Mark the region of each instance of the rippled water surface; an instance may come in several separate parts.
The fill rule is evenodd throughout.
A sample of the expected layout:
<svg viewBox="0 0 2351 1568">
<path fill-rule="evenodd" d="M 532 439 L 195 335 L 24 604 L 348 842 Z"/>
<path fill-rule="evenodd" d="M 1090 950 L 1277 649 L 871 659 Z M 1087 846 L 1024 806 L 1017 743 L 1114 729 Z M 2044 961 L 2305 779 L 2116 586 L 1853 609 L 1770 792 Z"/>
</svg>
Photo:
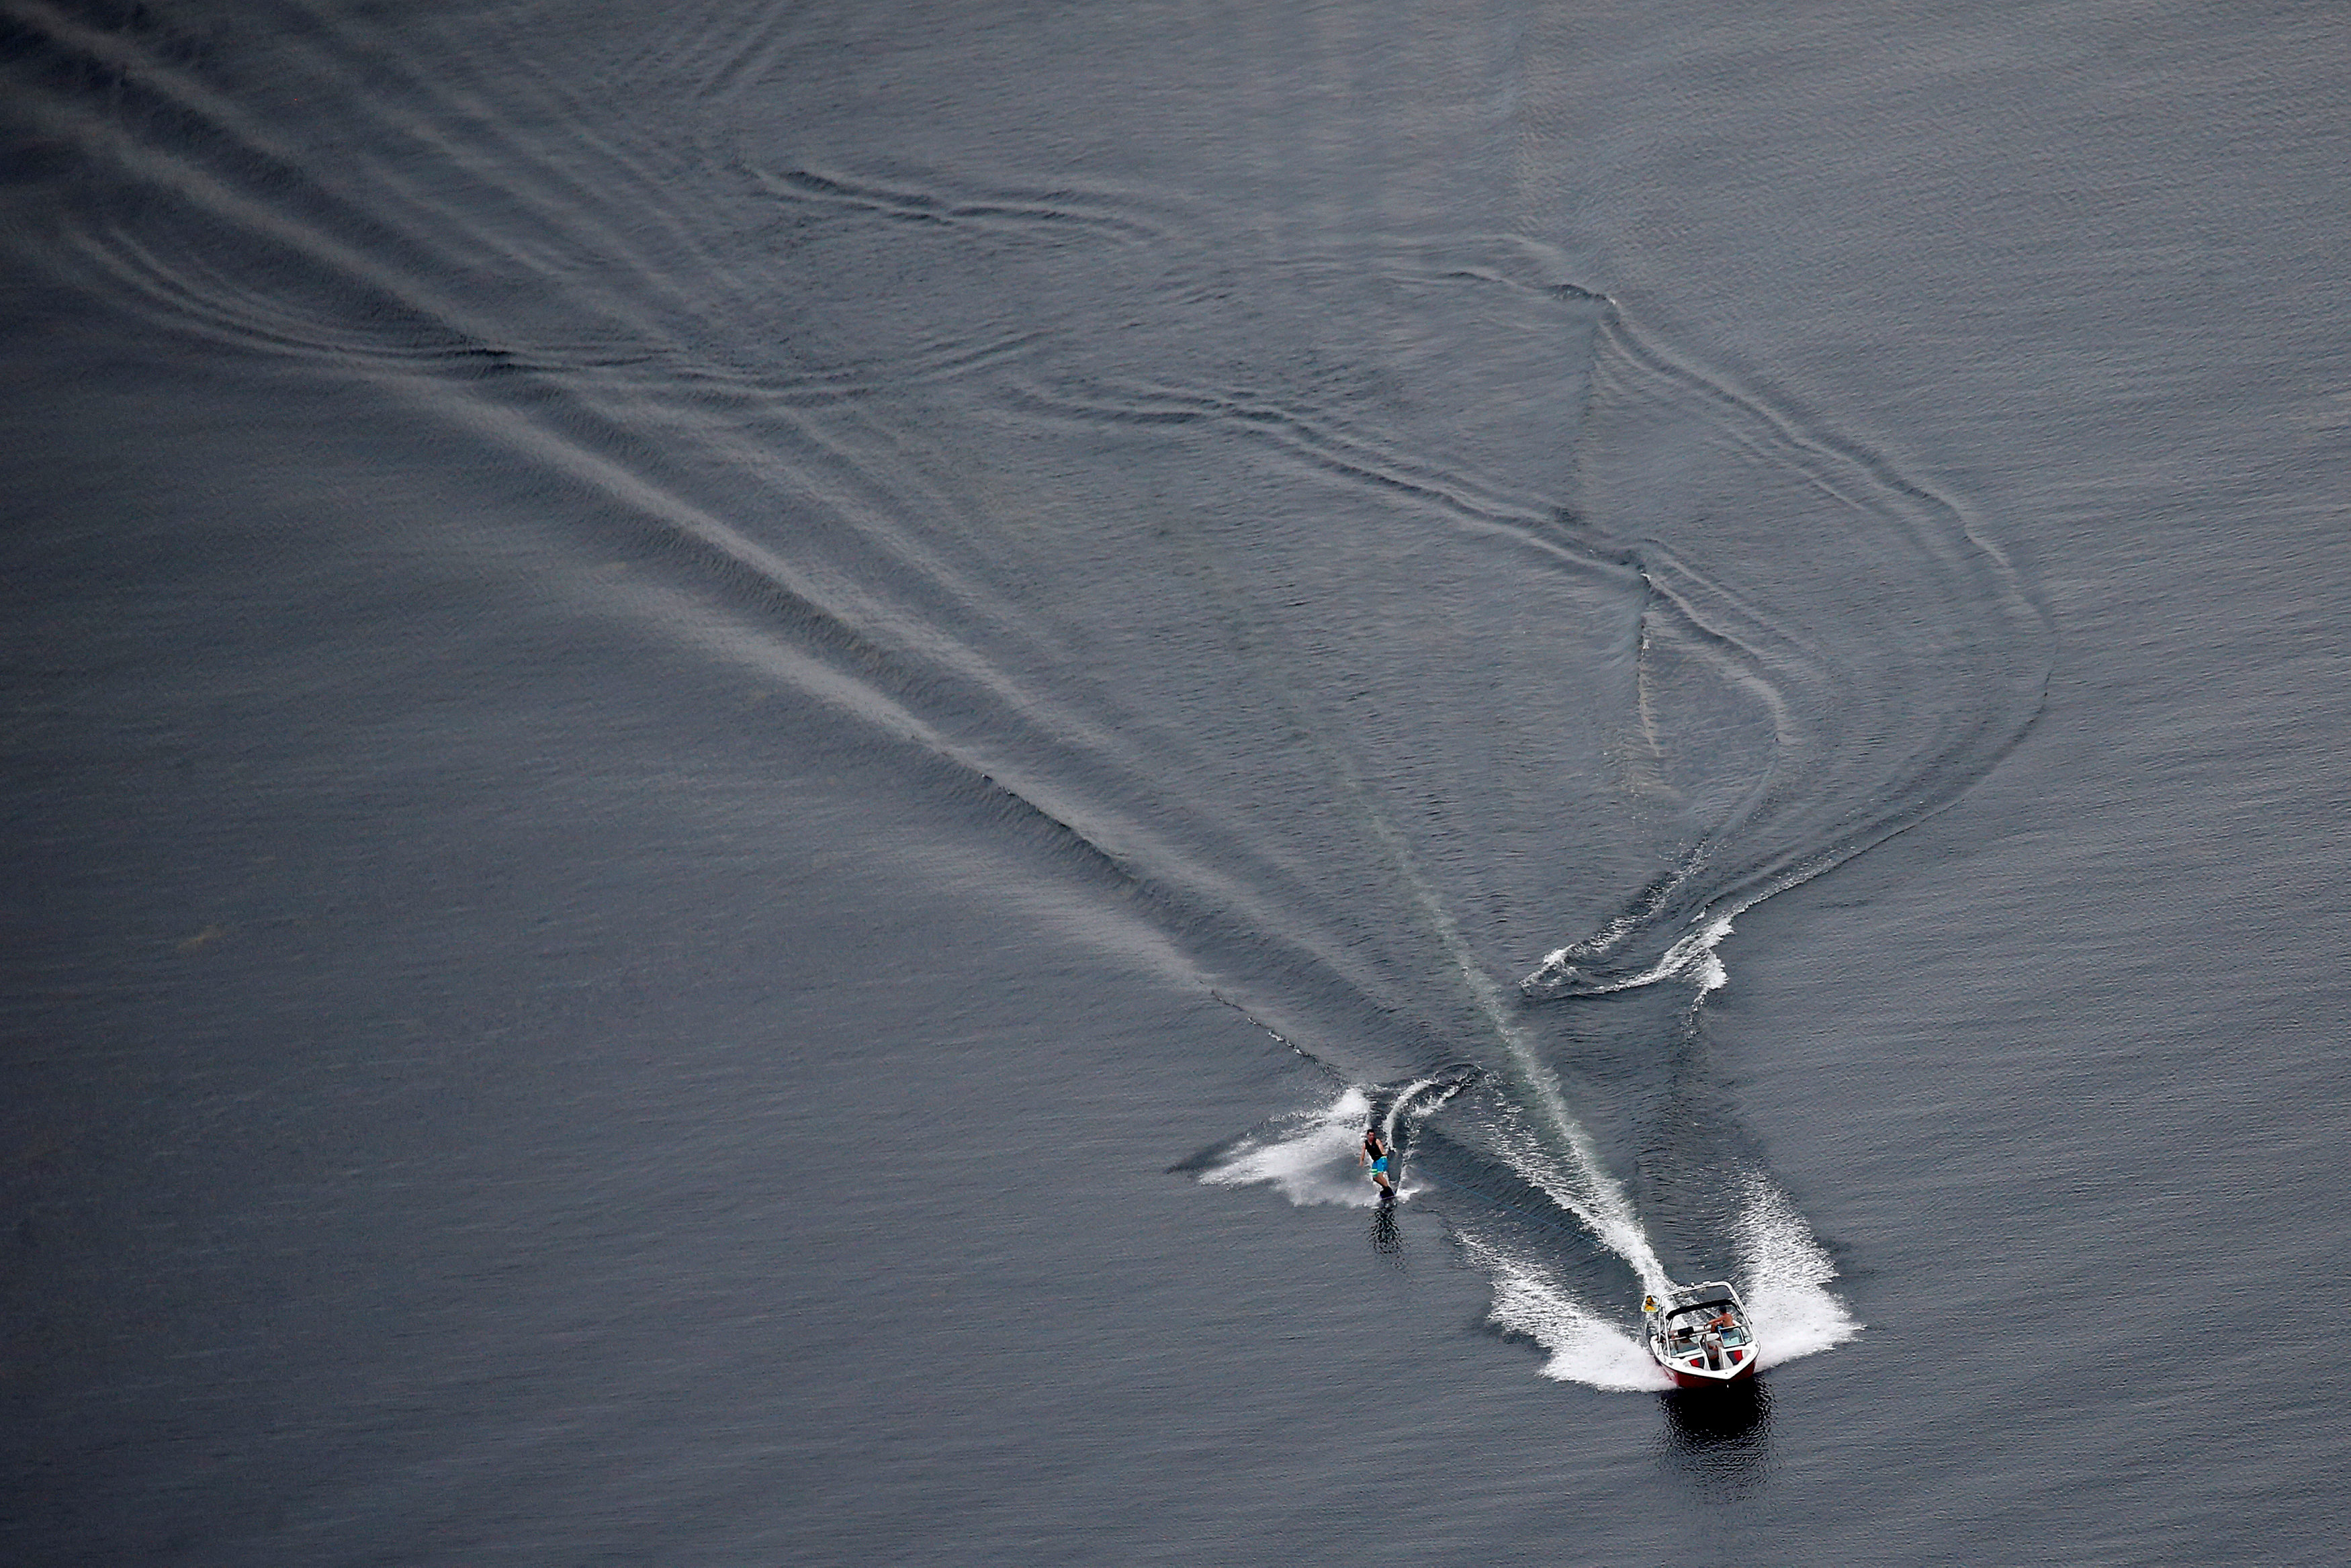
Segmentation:
<svg viewBox="0 0 2351 1568">
<path fill-rule="evenodd" d="M 2346 1521 L 2324 1320 L 2343 1251 L 2343 773 L 2351 549 L 2344 22 L 2324 6 L 1612 7 L 1110 6 L 0 2 L 6 247 L 7 1079 L 0 1116 L 11 1550 L 35 1562 L 1270 1563 L 1390 1554 L 1457 1562 L 2332 1562 Z M 1747 1294 L 1765 1376 L 1735 1397 L 1666 1393 L 1638 1339 L 1644 1291 L 1720 1277 Z M 1374 1122 L 1400 1148 L 1402 1201 L 1381 1207 L 1354 1155 Z"/>
</svg>

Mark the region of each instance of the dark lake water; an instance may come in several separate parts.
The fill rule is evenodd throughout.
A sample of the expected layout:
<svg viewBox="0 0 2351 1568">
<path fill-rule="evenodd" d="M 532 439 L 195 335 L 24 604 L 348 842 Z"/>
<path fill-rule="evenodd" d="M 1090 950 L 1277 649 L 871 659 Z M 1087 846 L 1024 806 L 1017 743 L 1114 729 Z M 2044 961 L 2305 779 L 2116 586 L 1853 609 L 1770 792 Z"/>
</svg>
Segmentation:
<svg viewBox="0 0 2351 1568">
<path fill-rule="evenodd" d="M 2329 5 L 1016 6 L 0 0 L 5 1070 L 0 1104 L 0 1545 L 26 1563 L 2335 1563 L 2350 1522 L 2332 1334 L 2346 1264 L 2351 560 L 2351 18 Z M 1743 1397 L 1666 1395 L 1637 1338 L 1644 1289 L 1719 1277 L 1747 1293 L 1766 1372 Z M 1372 1120 L 1401 1146 L 1404 1200 L 1382 1210 L 1353 1154 Z"/>
</svg>

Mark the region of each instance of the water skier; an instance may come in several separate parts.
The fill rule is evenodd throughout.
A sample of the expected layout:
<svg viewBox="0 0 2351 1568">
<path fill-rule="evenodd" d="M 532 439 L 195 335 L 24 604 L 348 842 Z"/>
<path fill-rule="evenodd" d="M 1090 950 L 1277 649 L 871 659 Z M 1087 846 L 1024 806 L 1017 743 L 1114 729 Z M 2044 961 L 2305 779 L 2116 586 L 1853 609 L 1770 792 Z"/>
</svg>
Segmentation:
<svg viewBox="0 0 2351 1568">
<path fill-rule="evenodd" d="M 1391 1153 L 1374 1125 L 1366 1128 L 1359 1158 L 1359 1165 L 1369 1165 L 1372 1179 L 1380 1189 L 1384 1201 L 1395 1198 L 1396 1191 L 1390 1179 Z"/>
</svg>

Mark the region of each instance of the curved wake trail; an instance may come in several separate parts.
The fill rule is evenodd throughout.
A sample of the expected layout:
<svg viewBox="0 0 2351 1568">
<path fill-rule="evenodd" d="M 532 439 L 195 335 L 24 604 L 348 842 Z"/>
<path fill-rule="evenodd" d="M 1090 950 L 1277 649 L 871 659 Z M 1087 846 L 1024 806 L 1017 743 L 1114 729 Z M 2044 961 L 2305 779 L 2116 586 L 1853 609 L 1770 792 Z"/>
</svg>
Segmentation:
<svg viewBox="0 0 2351 1568">
<path fill-rule="evenodd" d="M 1176 191 L 1033 175 L 958 176 L 794 141 L 768 99 L 839 68 L 820 16 L 738 6 L 704 35 L 684 26 L 645 60 L 707 109 L 672 127 L 604 124 L 545 51 L 590 47 L 513 20 L 416 25 L 449 58 L 413 60 L 389 23 L 287 0 L 283 35 L 248 77 L 143 23 L 111 27 L 54 0 L 5 0 L 6 118 L 102 173 L 57 232 L 12 229 L 8 244 L 133 320 L 276 367 L 364 383 L 560 483 L 583 521 L 547 529 L 548 569 L 613 614 L 864 726 L 1053 839 L 1223 985 L 1303 1039 L 1348 1041 L 1349 1076 L 1386 1077 L 1238 1139 L 1199 1168 L 1206 1182 L 1270 1185 L 1297 1203 L 1371 1204 L 1354 1142 L 1374 1116 L 1404 1147 L 1429 1138 L 1423 1184 L 1496 1287 L 1495 1323 L 1546 1346 L 1552 1376 L 1646 1387 L 1615 1316 L 1583 1303 L 1677 1277 L 1671 1226 L 1610 1130 L 1609 1088 L 1658 1052 L 1640 1035 L 1564 1044 L 1535 1000 L 1721 981 L 1715 948 L 1741 912 L 1944 808 L 2011 749 L 2038 711 L 2047 632 L 2009 565 L 1953 504 L 1867 449 L 1683 356 L 1517 238 L 1304 230 L 1310 219 Z M 1756 1174 L 1716 1241 L 1735 1253 L 1775 1361 L 1851 1334 L 1826 1259 L 1791 1204 Z M 1561 889 L 1638 883 L 1613 917 L 1510 986 L 1496 979 L 1558 933 Z M 348 144 L 305 140 L 304 96 L 334 105 Z M 1597 1268 L 1554 1266 L 1583 1237 L 1606 1253 Z M 628 577 L 595 578 L 621 535 Z M 1783 572 L 1791 554 L 1839 570 Z"/>
<path fill-rule="evenodd" d="M 1950 500 L 1857 442 L 1825 431 L 1669 348 L 1607 302 L 1593 401 L 1580 462 L 1587 518 L 1628 539 L 1646 589 L 1636 653 L 1635 731 L 1625 748 L 1632 786 L 1682 800 L 1690 826 L 1672 866 L 1594 933 L 1550 952 L 1520 983 L 1531 1000 L 1614 992 L 1688 975 L 1707 988 L 1721 980 L 1715 950 L 1739 915 L 1949 808 L 2020 743 L 2044 704 L 2053 633 L 2011 563 Z M 1813 603 L 1771 593 L 1773 554 L 1811 556 L 1815 576 L 1843 589 Z M 1747 782 L 1690 776 L 1702 756 L 1745 732 Z M 1749 580 L 1736 588 L 1708 556 L 1744 562 Z"/>
</svg>

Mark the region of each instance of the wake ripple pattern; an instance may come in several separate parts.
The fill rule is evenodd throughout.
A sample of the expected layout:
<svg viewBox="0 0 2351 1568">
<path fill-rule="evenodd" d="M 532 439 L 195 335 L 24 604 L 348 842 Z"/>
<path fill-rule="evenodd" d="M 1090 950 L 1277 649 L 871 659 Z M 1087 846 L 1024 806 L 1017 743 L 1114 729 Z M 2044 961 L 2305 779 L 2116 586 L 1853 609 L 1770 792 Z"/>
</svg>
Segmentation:
<svg viewBox="0 0 2351 1568">
<path fill-rule="evenodd" d="M 2012 564 L 1953 501 L 1857 442 L 1819 427 L 1677 352 L 1607 301 L 1581 461 L 1586 522 L 1623 534 L 1643 586 L 1631 719 L 1620 743 L 1628 793 L 1667 798 L 1683 809 L 1686 835 L 1656 877 L 1593 932 L 1552 950 L 1520 983 L 1532 1000 L 1610 992 L 1685 975 L 1709 988 L 1722 978 L 1715 950 L 1738 915 L 1948 808 L 2015 747 L 2043 709 L 2051 664 L 2052 631 Z M 1706 747 L 1704 793 L 1673 782 Z M 1722 776 L 1741 729 L 1750 732 L 1743 778 Z M 1736 578 L 1708 556 L 1741 558 L 1750 569 Z M 1773 580 L 1793 577 L 1798 592 L 1774 593 Z"/>
<path fill-rule="evenodd" d="M 268 6 L 267 51 L 241 57 L 134 9 L 0 0 L 6 119 L 77 171 L 49 223 L 8 224 L 14 251 L 133 321 L 285 375 L 340 378 L 564 483 L 581 517 L 509 542 L 580 602 L 851 719 L 1061 851 L 1063 866 L 1192 957 L 1197 974 L 1344 1069 L 1338 1097 L 1248 1135 L 1196 1168 L 1216 1185 L 1270 1184 L 1298 1202 L 1369 1200 L 1345 1169 L 1362 1118 L 1384 1117 L 1468 1255 L 1495 1281 L 1497 1325 L 1546 1345 L 1554 1375 L 1631 1387 L 1620 1314 L 1590 1306 L 1676 1277 L 1596 1101 L 1570 1087 L 1557 1025 L 1507 984 L 1559 927 L 1562 888 L 1633 887 L 1589 936 L 1550 950 L 1519 990 L 1542 1000 L 1719 977 L 1712 949 L 1738 914 L 1947 806 L 2012 747 L 2039 707 L 2047 632 L 2009 564 L 1956 505 L 1865 448 L 1673 348 L 1534 244 L 1466 230 L 1306 232 L 1216 198 L 1113 180 L 954 172 L 795 143 L 775 106 L 837 67 L 836 20 L 769 5 L 718 5 L 644 56 L 504 16 L 390 26 L 373 13 L 300 0 Z M 1787 1358 L 1850 1333 L 1818 1242 L 1755 1166 L 1715 1162 L 1740 1195 L 1726 1233 Z M 657 78 L 695 112 L 671 122 L 609 111 L 604 81 Z M 1630 1030 L 1610 1048 L 1636 1058 L 1658 1044 Z M 1612 855 L 1578 853 L 1630 819 Z"/>
</svg>

